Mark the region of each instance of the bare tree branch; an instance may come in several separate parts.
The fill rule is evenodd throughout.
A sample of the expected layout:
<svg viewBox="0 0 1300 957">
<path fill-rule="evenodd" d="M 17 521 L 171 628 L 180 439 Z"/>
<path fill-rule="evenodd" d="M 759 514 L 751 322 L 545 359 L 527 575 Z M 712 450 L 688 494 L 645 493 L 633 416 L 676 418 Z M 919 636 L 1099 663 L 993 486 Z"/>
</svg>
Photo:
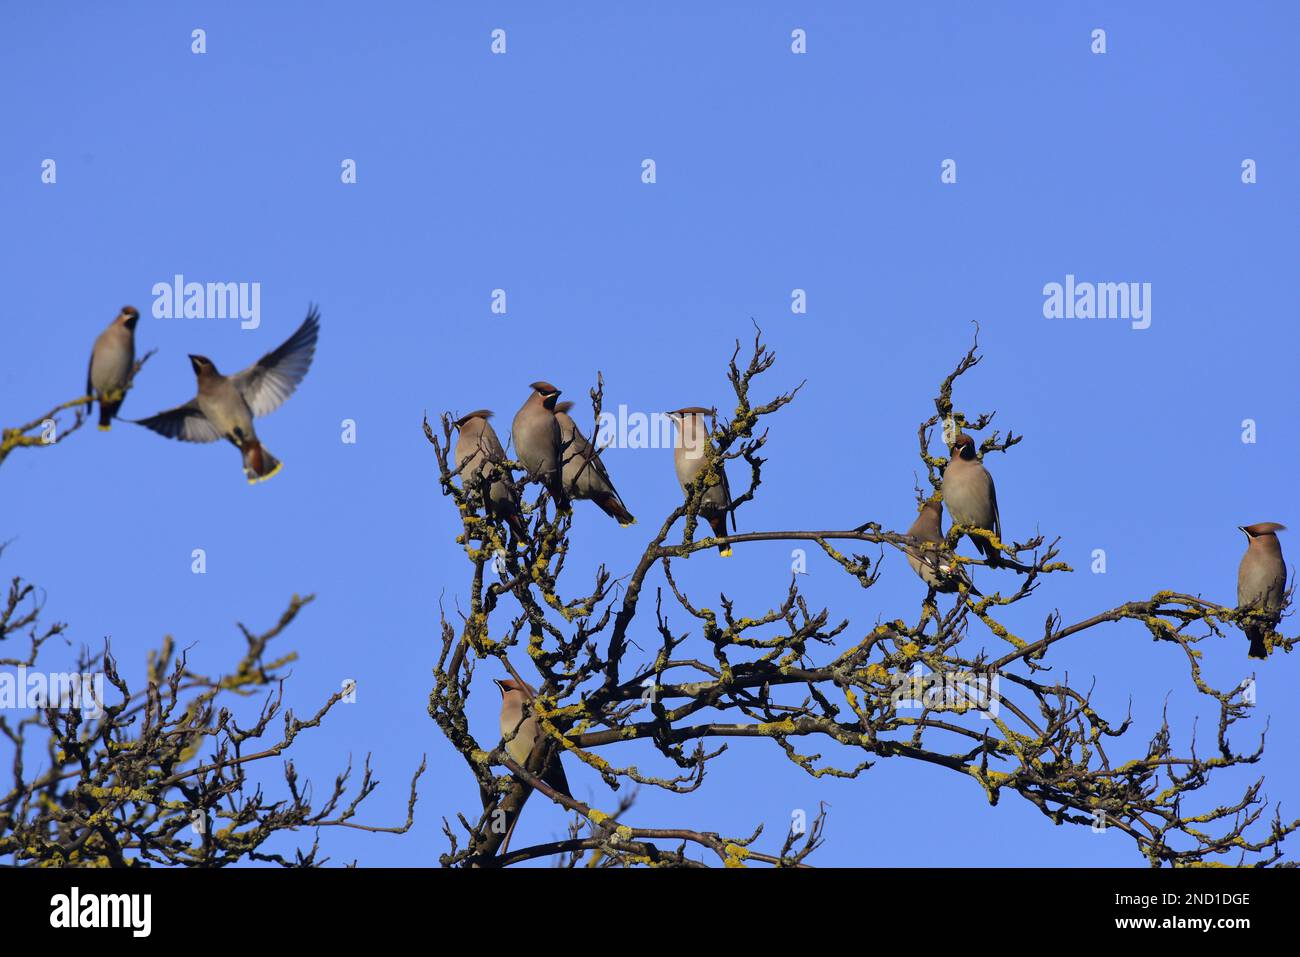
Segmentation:
<svg viewBox="0 0 1300 957">
<path fill-rule="evenodd" d="M 542 858 L 575 860 L 587 854 L 601 866 L 699 866 L 690 849 L 724 864 L 800 865 L 825 839 L 825 806 L 805 834 L 790 836 L 770 854 L 753 846 L 763 831 L 730 838 L 686 827 L 659 828 L 629 823 L 630 805 L 610 814 L 554 791 L 540 773 L 553 760 L 584 763 L 615 793 L 627 782 L 677 793 L 702 787 L 710 762 L 727 747 L 706 750 L 706 739 L 764 738 L 808 775 L 852 778 L 876 769 L 882 759 L 901 758 L 942 767 L 969 778 L 992 805 L 1010 792 L 1034 805 L 1053 823 L 1118 829 L 1151 865 L 1277 862 L 1284 839 L 1300 825 L 1267 811 L 1259 780 L 1228 804 L 1191 809 L 1200 792 L 1230 769 L 1259 761 L 1263 746 L 1236 750 L 1228 734 L 1252 707 L 1244 687 L 1216 690 L 1203 677 L 1199 644 L 1252 617 L 1183 591 L 1165 590 L 1066 625 L 1053 610 L 1040 633 L 1017 634 L 1003 622 L 1003 610 L 1030 599 L 1051 576 L 1072 572 L 1045 535 L 1002 541 L 989 529 L 951 527 L 945 546 L 959 565 L 983 569 L 980 597 L 961 587 L 944 609 L 931 589 L 910 618 L 870 606 L 884 555 L 918 543 L 874 520 L 846 528 L 759 530 L 695 539 L 700 502 L 724 463 L 746 462 L 749 486 L 732 501 L 749 515 L 761 488 L 766 419 L 794 400 L 800 387 L 755 403 L 750 391 L 776 360 L 758 334 L 743 365 L 738 342 L 726 371 L 736 401 L 732 417 L 714 422 L 706 467 L 680 504 L 658 526 L 630 571 L 614 581 L 602 565 L 591 587 L 571 598 L 561 584 L 571 516 L 548 517 L 544 492 L 529 509 L 531 533 L 516 541 L 482 510 L 483 489 L 459 483 L 448 462 L 452 419 L 444 414 L 440 436 L 424 421 L 445 493 L 462 517 L 461 544 L 469 567 L 468 609 L 455 624 L 444 611 L 429 712 L 480 785 L 485 806 L 475 821 L 458 814 L 459 834 L 447 823 L 446 866 L 502 866 Z M 1092 700 L 1092 688 L 1049 677 L 1045 660 L 1064 642 L 1109 624 L 1138 624 L 1153 640 L 1178 648 L 1192 687 L 1217 709 L 1215 746 L 1201 754 L 1193 732 L 1179 747 L 1166 717 L 1143 747 L 1130 740 L 1131 719 L 1103 717 Z M 812 542 L 859 585 L 875 625 L 859 640 L 847 640 L 849 622 L 807 605 L 794 578 L 782 599 L 769 609 L 740 613 L 724 593 L 715 609 L 693 599 L 675 564 L 725 542 L 738 546 L 759 541 Z M 487 658 L 516 678 L 515 648 L 527 653 L 538 694 L 528 706 L 542 731 L 526 763 L 514 762 L 500 743 L 478 741 L 465 716 L 477 666 Z M 978 435 L 980 454 L 1007 453 L 1023 440 L 1015 432 L 988 432 L 995 413 L 965 414 L 953 400 L 957 385 L 980 361 L 977 339 L 940 385 L 932 414 L 918 425 L 919 455 L 936 498 L 948 458 L 931 450 L 936 427 Z M 569 839 L 501 852 L 504 836 L 534 791 L 576 815 Z M 619 746 L 634 739 L 652 743 L 669 773 L 614 763 Z M 641 650 L 630 637 L 653 574 L 662 575 L 648 629 L 658 643 Z M 957 552 L 964 535 L 985 538 L 1005 557 L 998 567 Z M 882 550 L 876 557 L 840 550 L 858 541 Z M 518 463 L 508 463 L 489 479 L 513 482 Z M 1270 646 L 1288 651 L 1296 639 L 1274 634 Z M 674 623 L 664 608 L 665 591 L 684 624 Z M 597 418 L 605 386 L 602 377 L 592 395 Z M 805 754 L 803 741 L 825 750 Z M 502 620 L 507 596 L 514 609 Z"/>
</svg>

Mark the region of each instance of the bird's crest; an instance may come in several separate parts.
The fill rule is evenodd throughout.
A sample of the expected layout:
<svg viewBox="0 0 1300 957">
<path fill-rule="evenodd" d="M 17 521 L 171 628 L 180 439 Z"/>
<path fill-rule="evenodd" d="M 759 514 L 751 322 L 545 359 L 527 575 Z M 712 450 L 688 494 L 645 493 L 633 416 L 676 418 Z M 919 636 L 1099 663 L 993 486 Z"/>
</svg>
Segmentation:
<svg viewBox="0 0 1300 957">
<path fill-rule="evenodd" d="M 1274 533 L 1285 530 L 1286 526 L 1280 523 L 1272 522 L 1264 522 L 1241 527 L 1243 531 L 1253 538 L 1265 534 Z"/>
<path fill-rule="evenodd" d="M 480 418 L 485 420 L 491 418 L 494 414 L 491 410 L 485 409 L 480 409 L 468 413 L 455 421 L 454 424 L 457 428 L 463 428 L 466 423 L 476 418 Z"/>
</svg>

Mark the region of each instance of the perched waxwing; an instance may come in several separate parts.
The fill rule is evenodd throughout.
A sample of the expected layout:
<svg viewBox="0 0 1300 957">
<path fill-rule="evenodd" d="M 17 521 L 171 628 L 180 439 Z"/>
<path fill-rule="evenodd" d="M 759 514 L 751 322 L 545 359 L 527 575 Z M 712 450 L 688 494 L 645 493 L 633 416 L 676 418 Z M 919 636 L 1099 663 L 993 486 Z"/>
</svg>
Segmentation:
<svg viewBox="0 0 1300 957">
<path fill-rule="evenodd" d="M 981 595 L 960 565 L 956 565 L 944 546 L 945 539 L 942 530 L 942 507 L 937 498 L 924 502 L 916 519 L 906 534 L 918 542 L 931 544 L 910 545 L 905 548 L 906 559 L 914 572 L 928 585 L 941 593 L 952 593 L 958 591 L 958 584 L 964 584 L 968 591 L 977 596 Z"/>
<path fill-rule="evenodd" d="M 555 414 L 555 407 L 560 391 L 548 382 L 538 381 L 531 384 L 532 392 L 514 418 L 512 425 L 512 437 L 516 456 L 528 472 L 528 480 L 538 482 L 546 488 L 555 502 L 558 511 L 568 512 L 571 508 L 562 480 L 562 442 L 559 424 Z"/>
<path fill-rule="evenodd" d="M 122 403 L 135 360 L 134 332 L 139 316 L 138 310 L 131 306 L 123 306 L 119 314 L 97 338 L 94 343 L 88 369 L 86 394 L 99 400 L 99 431 L 110 431 L 111 423 Z"/>
<path fill-rule="evenodd" d="M 479 490 L 493 466 L 506 462 L 506 455 L 497 435 L 488 420 L 494 414 L 489 410 L 475 410 L 455 421 L 458 431 L 454 454 L 454 463 L 465 488 Z M 505 519 L 518 537 L 527 531 L 527 524 L 520 512 L 517 496 L 511 486 L 500 477 L 491 482 L 484 498 L 484 507 L 489 516 Z M 510 471 L 502 466 L 498 473 L 508 476 Z"/>
<path fill-rule="evenodd" d="M 282 464 L 262 446 L 254 430 L 253 418 L 267 415 L 286 401 L 307 373 L 315 351 L 319 329 L 319 313 L 313 306 L 303 323 L 284 343 L 243 371 L 230 376 L 220 374 L 210 359 L 197 355 L 189 356 L 197 381 L 197 396 L 185 404 L 137 422 L 167 437 L 192 442 L 210 442 L 225 438 L 240 449 L 245 474 L 250 484 L 270 478 L 280 470 Z"/>
<path fill-rule="evenodd" d="M 1248 537 L 1248 546 L 1239 566 L 1238 585 L 1238 611 L 1250 610 L 1262 613 L 1266 620 L 1244 623 L 1243 628 L 1250 642 L 1249 657 L 1264 659 L 1267 655 L 1266 636 L 1277 628 L 1285 600 L 1286 580 L 1286 568 L 1277 534 L 1286 527 L 1273 521 L 1238 527 Z"/>
<path fill-rule="evenodd" d="M 525 765 L 539 734 L 539 729 L 535 718 L 531 715 L 525 718 L 523 712 L 524 702 L 532 700 L 536 695 L 536 690 L 526 683 L 512 679 L 494 679 L 500 690 L 502 698 L 500 717 L 500 727 L 503 738 L 513 734 L 513 738 L 507 742 L 506 749 L 511 758 L 521 765 Z M 553 754 L 544 771 L 539 776 L 543 782 L 566 797 L 572 797 L 559 753 Z"/>
<path fill-rule="evenodd" d="M 562 475 L 566 493 L 573 499 L 591 500 L 604 512 L 625 527 L 635 523 L 635 519 L 626 507 L 614 487 L 603 462 L 569 414 L 573 402 L 558 402 L 555 406 L 555 416 L 559 425 L 562 445 Z"/>
<path fill-rule="evenodd" d="M 1001 541 L 1001 532 L 995 487 L 991 476 L 978 459 L 973 438 L 961 432 L 954 440 L 951 456 L 942 478 L 942 497 L 953 523 L 985 529 L 992 532 Z M 969 538 L 991 567 L 996 567 L 1002 563 L 998 550 L 982 537 L 971 535 Z"/>
<path fill-rule="evenodd" d="M 688 407 L 667 413 L 677 422 L 677 435 L 674 450 L 674 463 L 677 477 L 684 493 L 689 494 L 689 489 L 708 462 L 706 447 L 712 446 L 704 416 L 712 414 L 713 410 L 701 407 Z M 736 527 L 729 486 L 723 461 L 718 459 L 715 467 L 718 477 L 704 492 L 697 513 L 707 521 L 715 537 L 725 537 L 727 533 L 727 515 L 731 513 L 732 529 Z M 731 545 L 725 543 L 717 545 L 721 557 L 729 557 L 732 552 Z"/>
</svg>

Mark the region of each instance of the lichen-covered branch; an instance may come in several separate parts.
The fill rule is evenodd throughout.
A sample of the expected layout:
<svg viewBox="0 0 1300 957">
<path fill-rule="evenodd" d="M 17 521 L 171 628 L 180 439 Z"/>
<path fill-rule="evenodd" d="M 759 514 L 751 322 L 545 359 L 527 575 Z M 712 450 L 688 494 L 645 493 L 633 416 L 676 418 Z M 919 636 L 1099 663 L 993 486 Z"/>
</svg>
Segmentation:
<svg viewBox="0 0 1300 957">
<path fill-rule="evenodd" d="M 82 427 L 96 399 L 90 395 L 84 395 L 56 405 L 44 414 L 22 425 L 14 427 L 0 427 L 0 465 L 14 449 L 24 447 L 31 448 L 51 446 L 63 441 Z M 122 391 L 122 396 L 128 393 L 133 386 L 135 378 L 156 350 L 150 350 L 134 362 L 127 384 Z M 65 427 L 61 418 L 62 413 L 72 412 L 72 422 Z"/>
<path fill-rule="evenodd" d="M 321 865 L 318 829 L 335 827 L 403 833 L 412 826 L 418 780 L 425 769 L 423 762 L 411 780 L 406 823 L 391 828 L 357 822 L 359 806 L 378 786 L 367 756 L 355 787 L 350 759 L 323 800 L 313 800 L 309 783 L 301 780 L 289 752 L 299 735 L 317 728 L 348 692 L 343 688 L 306 718 L 281 707 L 286 670 L 297 654 L 271 655 L 269 647 L 313 598 L 295 596 L 277 623 L 259 634 L 239 625 L 247 647 L 232 671 L 209 677 L 194 671 L 170 635 L 149 658 L 142 683 L 131 688 L 107 645 L 100 654 L 81 653 L 73 675 L 101 682 L 76 683 L 75 695 L 46 693 L 24 717 L 0 716 L 0 732 L 12 752 L 8 785 L 0 785 L 0 859 L 26 866 L 126 867 L 155 866 L 219 867 L 243 861 L 270 862 L 288 867 Z M 58 624 L 42 629 L 35 589 L 15 578 L 0 623 L 0 654 L 9 640 L 26 646 L 26 654 L 0 659 L 5 664 L 33 665 L 41 645 L 64 628 Z M 283 797 L 269 798 L 253 774 L 272 759 L 283 759 Z M 262 702 L 247 722 L 224 702 L 259 696 Z M 304 829 L 318 832 L 310 847 L 287 851 L 286 834 Z M 41 758 L 30 771 L 26 762 L 36 754 Z"/>
<path fill-rule="evenodd" d="M 758 847 L 762 827 L 729 838 L 681 826 L 634 822 L 630 804 L 606 812 L 547 787 L 541 773 L 553 759 L 589 767 L 613 794 L 627 783 L 678 793 L 705 787 L 710 763 L 735 738 L 764 739 L 809 776 L 856 778 L 900 757 L 964 775 L 991 805 L 1012 794 L 1037 807 L 1052 823 L 1116 829 L 1151 866 L 1277 862 L 1286 837 L 1300 825 L 1268 811 L 1260 781 L 1246 782 L 1238 799 L 1218 805 L 1204 795 L 1221 793 L 1226 773 L 1259 760 L 1264 737 L 1242 751 L 1230 739 L 1253 705 L 1247 686 L 1216 690 L 1201 672 L 1204 641 L 1224 636 L 1249 616 L 1185 590 L 1163 590 L 1069 624 L 1049 610 L 1041 630 L 1013 630 L 1009 612 L 1073 569 L 1059 558 L 1058 542 L 1041 535 L 999 538 L 991 529 L 950 527 L 942 547 L 957 565 L 980 569 L 981 596 L 964 586 L 942 596 L 915 579 L 919 607 L 902 613 L 872 601 L 880 574 L 911 574 L 903 558 L 912 538 L 860 515 L 846 516 L 842 528 L 763 530 L 761 497 L 768 419 L 796 398 L 799 386 L 760 402 L 750 396 L 776 359 L 758 335 L 747 363 L 739 363 L 740 343 L 726 368 L 735 403 L 731 419 L 715 418 L 707 464 L 680 504 L 652 531 L 637 562 L 616 580 L 602 565 L 593 583 L 574 596 L 563 580 L 571 515 L 549 515 L 545 493 L 526 506 L 530 533 L 515 537 L 482 510 L 484 485 L 463 482 L 449 464 L 452 418 L 444 414 L 440 436 L 425 422 L 444 492 L 459 510 L 468 584 L 461 612 L 444 613 L 429 712 L 480 785 L 482 811 L 446 825 L 448 866 L 503 866 L 541 858 L 618 865 L 695 866 L 702 862 L 799 866 L 826 838 L 826 812 L 767 852 Z M 1164 719 L 1139 744 L 1131 717 L 1102 715 L 1090 687 L 1053 675 L 1046 661 L 1064 643 L 1113 624 L 1168 646 L 1217 724 L 1209 747 Z M 725 542 L 738 546 L 759 541 L 812 542 L 861 587 L 853 615 L 876 623 L 855 633 L 850 619 L 808 605 L 793 574 L 787 592 L 768 607 L 742 611 L 724 594 L 714 608 L 694 598 L 687 577 L 690 557 Z M 919 456 L 932 490 L 917 497 L 940 498 L 948 444 L 959 431 L 976 436 L 980 455 L 1011 452 L 1024 436 L 989 430 L 995 413 L 966 414 L 953 398 L 961 378 L 979 364 L 978 339 L 939 386 L 932 413 L 918 427 Z M 468 698 L 502 671 L 538 686 L 528 709 L 542 730 L 526 763 L 513 761 L 494 727 L 478 739 L 465 717 Z M 700 500 L 721 466 L 745 462 L 749 486 L 732 500 L 753 531 L 696 538 Z M 575 814 L 568 840 L 502 851 L 506 835 L 534 792 Z M 652 744 L 664 766 L 659 771 L 618 759 L 621 743 L 636 740 Z M 966 535 L 985 539 L 999 556 L 998 564 L 960 553 Z M 506 463 L 486 478 L 513 483 L 518 463 Z M 1274 634 L 1270 646 L 1288 652 L 1296 639 Z M 605 385 L 602 377 L 592 399 L 598 419 Z M 490 675 L 475 681 L 475 670 L 491 658 Z M 859 542 L 878 550 L 875 556 L 852 551 Z M 936 451 L 936 426 L 947 440 Z"/>
</svg>

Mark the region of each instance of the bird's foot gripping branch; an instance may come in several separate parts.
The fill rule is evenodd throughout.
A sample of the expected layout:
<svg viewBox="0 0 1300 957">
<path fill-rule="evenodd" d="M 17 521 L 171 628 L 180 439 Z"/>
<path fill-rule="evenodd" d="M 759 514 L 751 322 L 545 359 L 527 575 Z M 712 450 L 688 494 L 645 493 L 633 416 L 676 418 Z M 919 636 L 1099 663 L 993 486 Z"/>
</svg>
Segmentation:
<svg viewBox="0 0 1300 957">
<path fill-rule="evenodd" d="M 139 314 L 134 308 L 126 305 L 94 344 L 84 394 L 56 405 L 43 414 L 23 424 L 12 427 L 0 427 L 0 465 L 15 448 L 36 448 L 56 445 L 81 429 L 96 402 L 100 403 L 99 429 L 106 432 L 144 365 L 156 350 L 150 350 L 136 359 L 134 348 L 134 330 Z M 64 413 L 72 414 L 71 422 L 64 420 Z"/>
<path fill-rule="evenodd" d="M 749 530 L 695 538 L 696 525 L 730 464 L 748 464 L 749 486 L 722 513 L 761 528 L 766 420 L 795 399 L 798 388 L 757 403 L 750 396 L 776 358 L 757 336 L 747 364 L 738 364 L 740 344 L 727 367 L 735 411 L 708 427 L 703 466 L 682 483 L 684 500 L 657 526 L 633 567 L 616 582 L 602 564 L 591 585 L 575 595 L 563 576 L 571 525 L 589 515 L 550 507 L 565 490 L 550 477 L 531 503 L 527 483 L 546 476 L 483 445 L 478 432 L 470 450 L 458 444 L 469 417 L 442 416 L 440 435 L 425 421 L 444 493 L 458 509 L 467 574 L 466 607 L 453 619 L 444 611 L 429 712 L 480 786 L 482 809 L 443 825 L 451 847 L 441 858 L 447 866 L 501 866 L 545 857 L 592 866 L 700 864 L 802 866 L 827 836 L 826 809 L 764 847 L 763 826 L 745 821 L 733 837 L 684 826 L 636 824 L 625 784 L 683 794 L 701 788 L 712 762 L 732 739 L 763 739 L 811 777 L 857 778 L 911 761 L 942 768 L 970 779 L 973 794 L 994 805 L 1010 793 L 1039 808 L 1050 822 L 1118 832 L 1153 866 L 1278 861 L 1284 840 L 1300 823 L 1283 821 L 1261 796 L 1261 782 L 1232 782 L 1232 769 L 1257 761 L 1264 745 L 1238 752 L 1229 735 L 1252 707 L 1248 688 L 1214 689 L 1201 671 L 1202 655 L 1229 647 L 1216 639 L 1253 614 L 1167 590 L 1067 624 L 1056 611 L 1032 608 L 1044 584 L 1069 581 L 1055 541 L 1004 533 L 988 458 L 1019 447 L 1023 436 L 990 430 L 994 413 L 969 416 L 953 404 L 955 383 L 980 362 L 977 340 L 944 381 L 916 435 L 929 489 L 917 494 L 917 520 L 905 535 L 850 514 L 840 529 Z M 1091 677 L 1079 685 L 1049 669 L 1048 660 L 1066 642 L 1111 623 L 1178 649 L 1169 660 L 1171 675 L 1188 674 L 1190 701 L 1209 705 L 1218 721 L 1212 748 L 1199 750 L 1194 735 L 1162 718 L 1152 733 L 1131 733 L 1132 717 L 1106 717 L 1093 700 Z M 877 623 L 862 632 L 805 602 L 796 577 L 768 611 L 741 613 L 724 593 L 716 609 L 696 600 L 681 559 L 726 545 L 742 558 L 747 542 L 813 542 L 861 588 L 856 614 Z M 510 848 L 513 826 L 534 791 L 576 815 L 567 840 Z M 907 575 L 917 597 L 912 611 L 884 607 L 873 599 L 882 575 Z M 471 694 L 501 692 L 501 727 L 470 729 L 467 707 Z M 572 798 L 563 764 L 608 788 L 611 806 L 603 809 Z M 644 741 L 658 753 L 663 770 L 619 759 L 630 741 Z M 599 422 L 604 384 L 598 379 L 591 406 Z M 1294 640 L 1269 631 L 1270 646 L 1289 650 Z M 542 408 L 556 387 L 534 384 Z M 878 548 L 874 557 L 849 550 L 858 542 Z M 701 419 L 712 410 L 701 405 L 680 411 Z M 938 429 L 947 454 L 933 451 Z M 1012 508 L 1007 528 L 1024 524 Z M 884 510 L 904 514 L 901 498 Z M 975 553 L 957 551 L 966 538 Z"/>
</svg>

